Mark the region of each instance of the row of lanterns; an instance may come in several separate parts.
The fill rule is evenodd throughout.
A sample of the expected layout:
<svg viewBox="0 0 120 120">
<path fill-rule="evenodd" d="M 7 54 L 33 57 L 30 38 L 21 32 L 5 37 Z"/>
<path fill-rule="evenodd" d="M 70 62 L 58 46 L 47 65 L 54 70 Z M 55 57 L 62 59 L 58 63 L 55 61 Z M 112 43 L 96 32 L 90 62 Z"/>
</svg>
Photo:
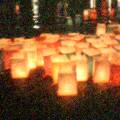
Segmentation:
<svg viewBox="0 0 120 120">
<path fill-rule="evenodd" d="M 120 82 L 119 78 L 120 78 L 113 67 L 112 75 L 116 76 L 117 74 L 117 82 L 116 82 L 116 78 L 112 77 L 113 79 L 112 81 L 111 76 L 111 65 L 116 65 L 118 70 L 120 69 L 119 66 L 120 52 L 119 54 L 120 46 L 118 40 L 116 40 L 116 37 L 119 38 L 119 34 L 117 37 L 113 34 L 107 34 L 101 33 L 105 35 L 98 34 L 96 38 L 96 36 L 86 36 L 82 34 L 76 33 L 69 33 L 65 35 L 53 34 L 44 33 L 39 36 L 40 37 L 28 39 L 26 38 L 15 38 L 13 43 L 9 40 L 11 39 L 1 39 L 0 42 L 0 48 L 3 54 L 1 61 L 3 60 L 4 64 L 4 69 L 10 69 L 11 71 L 11 75 L 13 79 L 20 80 L 28 77 L 31 70 L 38 68 L 36 67 L 41 67 L 41 66 L 45 68 L 46 74 L 51 75 L 53 78 L 53 84 L 58 84 L 58 95 L 61 96 L 68 96 L 72 95 L 73 96 L 78 94 L 77 87 L 77 82 L 87 82 L 87 81 L 92 75 L 93 81 L 96 84 L 100 84 L 117 83 L 115 84 L 120 86 Z M 98 28 L 98 33 L 100 33 L 99 30 Z"/>
</svg>

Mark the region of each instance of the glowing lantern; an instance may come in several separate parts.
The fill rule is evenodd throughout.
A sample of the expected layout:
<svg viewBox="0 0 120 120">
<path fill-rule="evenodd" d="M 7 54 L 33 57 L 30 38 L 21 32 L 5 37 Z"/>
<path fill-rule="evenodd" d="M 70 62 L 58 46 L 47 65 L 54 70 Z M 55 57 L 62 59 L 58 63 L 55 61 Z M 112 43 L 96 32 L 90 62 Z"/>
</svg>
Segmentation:
<svg viewBox="0 0 120 120">
<path fill-rule="evenodd" d="M 23 51 L 26 53 L 27 60 L 28 68 L 31 69 L 35 69 L 37 66 L 37 49 L 36 45 L 32 44 L 28 45 L 30 44 L 26 44 L 24 47 Z"/>
<path fill-rule="evenodd" d="M 89 69 L 87 57 L 83 55 L 77 55 L 75 56 L 74 54 L 72 57 L 71 55 L 71 60 L 74 60 L 76 64 L 76 77 L 77 81 L 82 82 L 87 81 L 89 76 Z"/>
<path fill-rule="evenodd" d="M 113 54 L 111 61 L 110 60 L 111 66 L 111 71 L 110 74 L 111 72 L 110 77 L 110 81 L 112 86 L 120 86 L 120 53 L 119 52 L 115 52 L 117 53 Z"/>
<path fill-rule="evenodd" d="M 64 46 L 69 46 L 67 47 L 75 46 L 76 42 L 71 40 L 63 40 L 65 41 L 61 41 L 61 45 Z"/>
<path fill-rule="evenodd" d="M 37 66 L 39 67 L 44 66 L 44 58 L 42 54 L 41 55 L 41 51 L 38 51 L 37 54 Z"/>
<path fill-rule="evenodd" d="M 54 48 L 50 48 L 46 47 L 48 48 L 43 49 L 44 62 L 44 66 L 45 68 L 46 74 L 51 75 L 52 71 L 52 65 L 51 58 L 49 58 L 53 55 L 56 55 L 57 54 L 57 50 Z"/>
<path fill-rule="evenodd" d="M 93 47 L 98 48 L 103 48 L 108 46 L 102 41 L 104 40 L 99 39 L 97 40 L 92 43 L 91 43 Z"/>
<path fill-rule="evenodd" d="M 106 24 L 98 23 L 97 26 L 96 30 L 96 34 L 97 36 L 104 35 L 106 32 Z"/>
<path fill-rule="evenodd" d="M 89 13 L 90 15 L 89 9 L 85 9 L 83 12 L 83 16 L 84 20 L 89 20 Z"/>
<path fill-rule="evenodd" d="M 59 48 L 60 53 L 64 54 L 68 54 L 75 53 L 76 49 L 75 51 L 75 47 L 62 46 L 60 47 Z"/>
<path fill-rule="evenodd" d="M 4 57 L 4 64 L 5 70 L 6 70 L 10 69 L 11 63 L 11 58 L 13 54 L 19 51 L 19 49 L 17 48 L 13 49 L 15 48 L 10 49 L 9 47 L 8 50 L 6 49 L 2 52 L 4 52 L 3 59 Z"/>
<path fill-rule="evenodd" d="M 90 19 L 93 20 L 97 20 L 97 13 L 95 9 L 94 9 L 90 11 Z"/>
<path fill-rule="evenodd" d="M 55 56 L 51 56 L 52 66 L 52 75 L 54 83 L 55 84 L 59 83 L 58 82 L 58 78 L 59 68 L 59 64 L 63 63 L 68 62 L 68 60 L 67 56 L 63 55 L 53 55 Z"/>
<path fill-rule="evenodd" d="M 86 42 L 91 43 L 91 44 L 95 42 L 96 42 L 97 38 L 93 36 L 92 37 L 86 38 Z"/>
<path fill-rule="evenodd" d="M 61 64 L 60 67 L 58 81 L 58 94 L 57 92 L 58 96 L 76 96 L 78 94 L 77 87 L 77 82 L 75 76 L 75 72 L 73 68 L 74 67 L 67 63 L 63 63 L 65 64 Z"/>
<path fill-rule="evenodd" d="M 91 57 L 94 56 L 100 55 L 100 51 L 98 49 L 92 48 L 86 48 L 88 49 L 83 49 L 83 53 L 86 55 Z"/>
<path fill-rule="evenodd" d="M 75 47 L 78 53 L 81 53 L 83 49 L 88 48 L 89 48 L 90 44 L 86 42 L 80 42 L 76 44 Z"/>
<path fill-rule="evenodd" d="M 0 49 L 5 49 L 9 46 L 8 45 L 12 44 L 11 43 L 10 39 L 2 38 L 0 40 Z"/>
<path fill-rule="evenodd" d="M 98 57 L 94 59 L 94 70 L 93 75 L 94 73 L 93 79 L 94 83 L 101 84 L 109 83 L 110 77 L 110 64 L 108 60 L 107 60 L 105 56 L 105 58 L 103 57 Z"/>
<path fill-rule="evenodd" d="M 14 55 L 11 60 L 11 74 L 13 79 L 22 79 L 27 78 L 29 74 L 29 70 L 27 66 L 27 62 L 26 61 L 23 52 L 22 54 L 18 52 L 19 53 L 14 54 Z"/>
</svg>

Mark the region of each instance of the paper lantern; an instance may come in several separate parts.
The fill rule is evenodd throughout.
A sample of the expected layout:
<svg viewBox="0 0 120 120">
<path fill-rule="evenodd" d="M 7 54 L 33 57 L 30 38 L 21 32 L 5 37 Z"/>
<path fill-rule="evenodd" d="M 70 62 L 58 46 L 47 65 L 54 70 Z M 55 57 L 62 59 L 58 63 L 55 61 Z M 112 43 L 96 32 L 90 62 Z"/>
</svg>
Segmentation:
<svg viewBox="0 0 120 120">
<path fill-rule="evenodd" d="M 110 77 L 110 64 L 108 60 L 105 58 L 107 57 L 103 58 L 105 57 L 98 57 L 94 59 L 94 70 L 93 75 L 94 73 L 93 79 L 94 83 L 100 84 L 104 84 L 109 83 Z"/>
<path fill-rule="evenodd" d="M 11 74 L 13 79 L 22 79 L 27 78 L 29 74 L 29 70 L 27 66 L 27 59 L 26 61 L 25 57 L 24 53 L 23 53 L 17 52 L 19 53 L 14 54 L 12 58 L 11 59 Z"/>
<path fill-rule="evenodd" d="M 96 30 L 96 34 L 97 36 L 104 35 L 106 32 L 106 24 L 98 23 L 97 26 Z"/>
<path fill-rule="evenodd" d="M 97 13 L 95 9 L 94 9 L 90 11 L 90 19 L 93 20 L 97 20 Z"/>
<path fill-rule="evenodd" d="M 89 74 L 88 61 L 86 56 L 82 55 L 75 55 L 77 56 L 74 55 L 70 57 L 72 58 L 71 59 L 75 61 L 76 67 L 76 77 L 77 81 L 82 82 L 84 82 L 88 80 Z"/>
<path fill-rule="evenodd" d="M 73 68 L 74 67 L 69 64 L 64 63 L 66 64 L 61 64 L 60 67 L 59 75 L 58 80 L 58 93 L 57 91 L 58 96 L 76 96 L 78 94 L 77 87 L 77 82 L 75 76 L 75 72 Z"/>
<path fill-rule="evenodd" d="M 10 39 L 2 38 L 0 40 L 0 49 L 5 49 L 9 46 L 8 45 L 12 44 L 11 43 Z"/>
<path fill-rule="evenodd" d="M 61 41 L 61 46 L 65 46 L 72 47 L 73 46 L 74 47 L 76 43 L 75 41 L 69 40 L 63 40 L 65 41 Z"/>
<path fill-rule="evenodd" d="M 65 39 L 65 40 L 69 40 L 73 41 L 80 42 L 85 40 L 85 35 L 77 33 L 68 33 Z"/>
<path fill-rule="evenodd" d="M 90 44 L 86 42 L 80 42 L 76 44 L 75 47 L 77 51 L 78 52 L 82 52 L 83 49 L 91 47 L 90 46 Z"/>
<path fill-rule="evenodd" d="M 37 55 L 36 51 L 27 51 L 26 53 L 27 59 L 28 64 L 27 62 L 29 69 L 35 69 L 37 66 Z"/>
<path fill-rule="evenodd" d="M 91 43 L 91 44 L 97 41 L 97 38 L 94 36 L 90 36 L 92 37 L 87 37 L 86 40 L 86 42 Z"/>
<path fill-rule="evenodd" d="M 63 54 L 68 54 L 75 53 L 76 49 L 75 51 L 75 47 L 62 46 L 60 47 L 59 48 L 59 52 Z"/>
<path fill-rule="evenodd" d="M 14 43 L 19 44 L 24 44 L 25 40 L 26 41 L 24 37 L 20 37 L 18 38 L 14 38 Z"/>
<path fill-rule="evenodd" d="M 103 48 L 108 46 L 104 43 L 104 41 L 100 39 L 97 40 L 92 43 L 92 46 L 99 49 L 99 48 Z"/>
<path fill-rule="evenodd" d="M 86 48 L 88 49 L 83 49 L 83 53 L 88 56 L 95 56 L 100 55 L 100 53 L 99 49 L 91 48 Z"/>
<path fill-rule="evenodd" d="M 18 49 L 14 49 L 12 50 L 4 50 L 3 52 L 4 56 L 3 54 L 4 63 L 4 67 L 6 71 L 7 70 L 10 69 L 11 63 L 11 58 L 14 53 L 18 52 Z"/>
<path fill-rule="evenodd" d="M 12 59 L 11 70 L 12 78 L 15 79 L 22 79 L 27 78 L 29 73 L 26 65 L 25 60 L 19 59 L 14 59 L 13 61 Z"/>
<path fill-rule="evenodd" d="M 44 62 L 43 49 L 46 49 L 47 47 L 47 46 L 43 44 L 39 44 L 37 47 L 37 66 L 39 67 L 44 66 Z"/>
<path fill-rule="evenodd" d="M 57 50 L 55 48 L 51 48 L 47 47 L 48 48 L 43 49 L 44 63 L 44 67 L 47 75 L 51 75 L 52 73 L 52 65 L 51 58 L 49 58 L 53 55 L 56 55 L 57 54 Z"/>
<path fill-rule="evenodd" d="M 69 61 L 68 57 L 64 55 L 53 55 L 55 56 L 51 56 L 52 68 L 52 75 L 54 84 L 57 84 L 58 82 L 58 76 L 60 67 L 59 67 L 61 63 L 64 63 Z"/>
<path fill-rule="evenodd" d="M 30 69 L 35 69 L 37 66 L 37 48 L 36 44 L 32 43 L 26 43 L 24 46 L 23 50 L 26 55 L 27 62 L 29 70 Z"/>
<path fill-rule="evenodd" d="M 111 64 L 111 69 L 110 74 L 111 72 L 110 76 L 110 80 L 111 86 L 120 86 L 120 61 L 119 64 Z"/>
<path fill-rule="evenodd" d="M 89 20 L 89 13 L 90 15 L 89 9 L 85 9 L 83 12 L 83 19 L 85 20 Z"/>
</svg>

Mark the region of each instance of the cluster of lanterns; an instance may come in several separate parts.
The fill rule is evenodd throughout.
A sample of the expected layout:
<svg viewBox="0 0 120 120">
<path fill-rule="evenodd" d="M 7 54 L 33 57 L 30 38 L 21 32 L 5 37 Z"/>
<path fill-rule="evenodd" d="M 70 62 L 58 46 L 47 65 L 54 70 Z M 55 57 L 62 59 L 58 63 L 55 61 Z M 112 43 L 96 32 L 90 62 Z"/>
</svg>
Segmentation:
<svg viewBox="0 0 120 120">
<path fill-rule="evenodd" d="M 92 77 L 94 83 L 97 84 L 107 84 L 111 83 L 113 84 L 120 85 L 120 75 L 117 73 L 120 72 L 120 43 L 119 45 L 120 36 L 118 35 L 114 35 L 113 33 L 109 34 L 105 33 L 105 26 L 103 25 L 98 25 L 97 31 L 96 34 L 98 35 L 90 35 L 86 36 L 82 34 L 78 33 L 58 34 L 56 34 L 44 33 L 37 37 L 33 38 L 15 38 L 13 42 L 9 39 L 1 39 L 0 42 L 0 49 L 3 54 L 1 55 L 0 59 L 3 60 L 4 65 L 4 69 L 6 70 L 10 69 L 12 78 L 14 79 L 21 80 L 28 77 L 31 70 L 38 68 L 36 67 L 41 67 L 41 66 L 45 68 L 46 74 L 51 75 L 53 79 L 53 84 L 58 84 L 58 95 L 61 96 L 73 96 L 78 94 L 77 87 L 77 82 L 87 82 L 90 76 L 91 77 Z M 111 72 L 111 68 L 112 70 L 112 75 Z M 117 72 L 116 69 L 114 68 L 117 68 Z M 117 78 L 114 77 L 117 76 Z"/>
</svg>

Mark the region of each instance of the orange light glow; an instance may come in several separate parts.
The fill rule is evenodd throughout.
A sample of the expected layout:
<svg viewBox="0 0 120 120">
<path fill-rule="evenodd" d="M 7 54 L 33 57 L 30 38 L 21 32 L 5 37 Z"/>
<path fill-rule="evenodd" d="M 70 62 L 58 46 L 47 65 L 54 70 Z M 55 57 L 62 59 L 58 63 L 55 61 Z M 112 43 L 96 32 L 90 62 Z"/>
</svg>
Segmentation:
<svg viewBox="0 0 120 120">
<path fill-rule="evenodd" d="M 77 82 L 75 76 L 75 72 L 71 67 L 70 65 L 66 64 L 62 64 L 62 66 L 60 66 L 59 76 L 58 81 L 58 96 L 76 96 L 78 94 L 77 87 Z"/>
<path fill-rule="evenodd" d="M 29 72 L 27 68 L 26 63 L 24 59 L 12 59 L 11 70 L 11 74 L 13 79 L 20 79 L 27 78 L 29 74 Z"/>
<path fill-rule="evenodd" d="M 94 73 L 93 79 L 94 83 L 102 84 L 103 83 L 109 83 L 110 77 L 110 65 L 108 61 L 106 60 L 106 56 L 105 59 L 101 58 L 96 58 L 94 62 L 94 71 L 93 75 Z"/>
</svg>

